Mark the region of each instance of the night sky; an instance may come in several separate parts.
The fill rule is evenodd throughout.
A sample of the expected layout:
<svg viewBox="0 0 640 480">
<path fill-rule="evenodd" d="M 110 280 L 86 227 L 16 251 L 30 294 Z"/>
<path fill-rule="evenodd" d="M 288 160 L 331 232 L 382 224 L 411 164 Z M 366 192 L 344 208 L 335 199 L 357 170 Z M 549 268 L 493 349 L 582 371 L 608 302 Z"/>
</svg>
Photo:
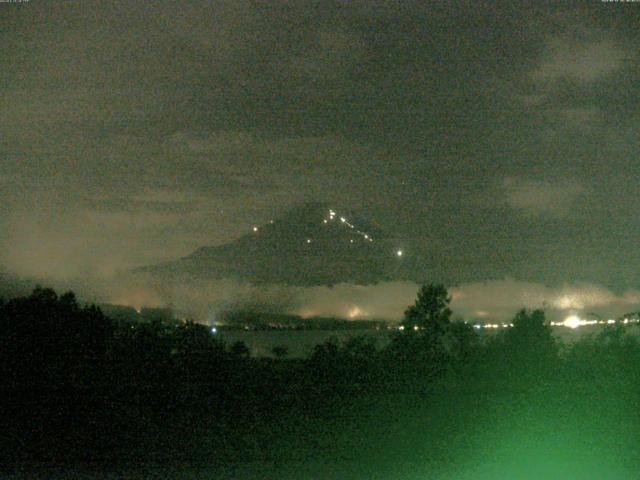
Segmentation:
<svg viewBox="0 0 640 480">
<path fill-rule="evenodd" d="M 119 271 L 185 256 L 201 246 L 222 244 L 306 201 L 320 201 L 361 214 L 403 240 L 406 254 L 434 280 L 462 286 L 484 303 L 492 291 L 498 304 L 514 288 L 538 299 L 567 288 L 597 296 L 602 302 L 638 303 L 640 279 L 640 203 L 637 190 L 640 116 L 640 4 L 592 1 L 547 3 L 326 1 L 276 2 L 79 2 L 71 4 L 33 0 L 26 3 L 0 4 L 0 265 L 18 275 L 59 279 L 102 278 Z"/>
</svg>

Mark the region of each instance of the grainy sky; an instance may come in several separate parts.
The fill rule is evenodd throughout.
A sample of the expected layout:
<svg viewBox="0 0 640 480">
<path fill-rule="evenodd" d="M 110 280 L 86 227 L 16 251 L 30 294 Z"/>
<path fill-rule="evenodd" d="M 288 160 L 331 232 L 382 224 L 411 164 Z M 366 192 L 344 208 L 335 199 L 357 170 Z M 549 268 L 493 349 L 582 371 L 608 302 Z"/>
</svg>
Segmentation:
<svg viewBox="0 0 640 480">
<path fill-rule="evenodd" d="M 506 278 L 554 286 L 585 281 L 622 292 L 640 285 L 640 203 L 636 184 L 640 170 L 640 3 L 581 2 L 265 1 L 62 2 L 31 0 L 25 3 L 0 3 L 0 264 L 19 274 L 65 278 L 102 274 L 186 255 L 199 246 L 225 243 L 302 201 L 319 200 L 363 214 L 406 241 L 407 251 L 432 278 L 452 284 Z"/>
</svg>

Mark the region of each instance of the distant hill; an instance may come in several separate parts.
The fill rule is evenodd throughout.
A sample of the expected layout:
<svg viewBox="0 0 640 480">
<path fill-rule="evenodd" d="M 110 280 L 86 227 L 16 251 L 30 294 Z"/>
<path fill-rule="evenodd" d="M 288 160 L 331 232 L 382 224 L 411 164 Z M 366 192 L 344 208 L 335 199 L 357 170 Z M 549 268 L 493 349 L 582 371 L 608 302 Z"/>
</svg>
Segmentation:
<svg viewBox="0 0 640 480">
<path fill-rule="evenodd" d="M 307 203 L 266 224 L 254 227 L 245 235 L 224 245 L 204 247 L 181 259 L 138 269 L 137 271 L 148 273 L 161 278 L 192 279 L 232 278 L 255 283 L 273 283 L 304 286 L 319 285 L 329 285 L 345 282 L 359 284 L 372 284 L 380 281 L 404 277 L 403 253 L 395 241 L 369 222 L 352 214 L 336 210 L 322 203 Z"/>
</svg>

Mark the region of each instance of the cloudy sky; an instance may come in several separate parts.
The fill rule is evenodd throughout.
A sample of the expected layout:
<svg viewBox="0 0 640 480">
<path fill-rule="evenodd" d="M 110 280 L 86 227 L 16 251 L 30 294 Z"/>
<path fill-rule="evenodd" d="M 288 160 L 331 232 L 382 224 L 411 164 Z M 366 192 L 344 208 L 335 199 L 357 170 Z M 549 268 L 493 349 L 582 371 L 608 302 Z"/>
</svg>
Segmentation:
<svg viewBox="0 0 640 480">
<path fill-rule="evenodd" d="M 32 0 L 24 3 L 0 3 L 0 265 L 20 275 L 57 277 L 98 276 L 184 255 L 203 245 L 223 244 L 302 201 L 320 200 L 361 213 L 407 241 L 407 252 L 432 280 L 455 284 L 505 279 L 548 286 L 591 284 L 620 294 L 640 286 L 640 203 L 635 183 L 640 173 L 640 54 L 640 4 L 601 2 L 497 2 L 352 1 L 248 2 L 242 1 L 64 2 Z"/>
</svg>

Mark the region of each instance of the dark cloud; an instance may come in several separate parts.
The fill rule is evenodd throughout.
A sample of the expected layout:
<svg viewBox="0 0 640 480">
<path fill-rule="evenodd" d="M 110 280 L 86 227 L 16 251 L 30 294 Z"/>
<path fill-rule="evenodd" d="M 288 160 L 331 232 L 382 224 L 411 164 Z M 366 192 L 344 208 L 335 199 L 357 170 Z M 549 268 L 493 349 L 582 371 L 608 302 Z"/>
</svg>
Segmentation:
<svg viewBox="0 0 640 480">
<path fill-rule="evenodd" d="M 637 138 L 640 61 L 633 46 L 638 44 L 638 10 L 631 5 L 612 3 L 544 5 L 406 2 L 234 2 L 32 2 L 0 5 L 1 23 L 0 194 L 1 262 L 17 272 L 65 276 L 113 271 L 183 255 L 202 245 L 224 243 L 303 200 L 322 200 L 363 213 L 405 241 L 416 270 L 426 277 L 454 284 L 511 276 L 520 280 L 556 284 L 587 281 L 621 290 L 635 287 L 640 278 L 632 268 L 640 215 L 631 180 L 639 171 Z"/>
</svg>

